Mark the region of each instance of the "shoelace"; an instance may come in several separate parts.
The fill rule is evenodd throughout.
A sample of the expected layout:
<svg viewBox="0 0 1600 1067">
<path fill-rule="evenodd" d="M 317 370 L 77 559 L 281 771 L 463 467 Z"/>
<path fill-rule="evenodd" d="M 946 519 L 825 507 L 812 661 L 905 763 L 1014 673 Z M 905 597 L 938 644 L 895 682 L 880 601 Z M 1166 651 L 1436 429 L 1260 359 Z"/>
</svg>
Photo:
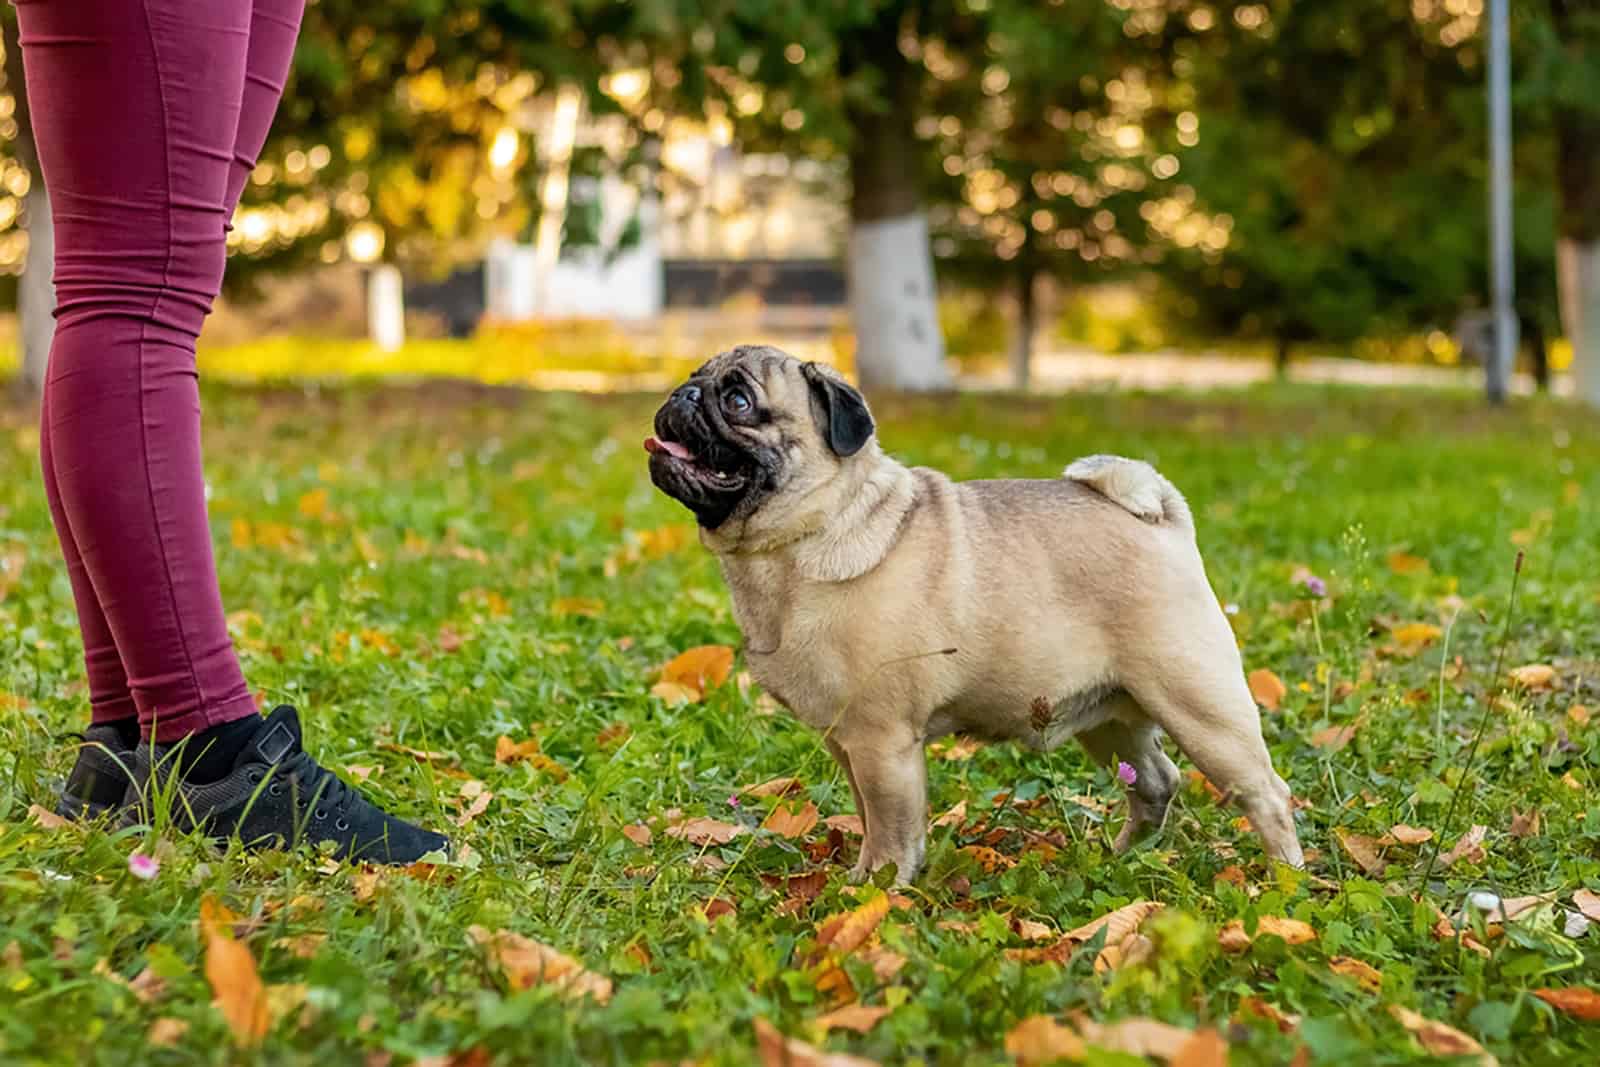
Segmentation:
<svg viewBox="0 0 1600 1067">
<path fill-rule="evenodd" d="M 361 799 L 359 792 L 345 783 L 336 775 L 316 762 L 306 751 L 300 751 L 279 763 L 273 777 L 282 777 L 295 783 L 303 803 L 313 804 L 313 816 L 324 820 L 330 815 L 338 815 L 338 828 L 342 831 L 350 827 L 344 817 L 352 801 Z"/>
</svg>

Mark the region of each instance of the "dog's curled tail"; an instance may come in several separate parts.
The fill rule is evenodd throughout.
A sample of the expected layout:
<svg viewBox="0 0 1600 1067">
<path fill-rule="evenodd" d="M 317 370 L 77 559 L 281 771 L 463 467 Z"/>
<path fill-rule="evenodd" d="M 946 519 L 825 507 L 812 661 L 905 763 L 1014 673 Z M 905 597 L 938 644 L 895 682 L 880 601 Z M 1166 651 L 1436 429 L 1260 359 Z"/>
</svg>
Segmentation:
<svg viewBox="0 0 1600 1067">
<path fill-rule="evenodd" d="M 1143 521 L 1155 524 L 1169 524 L 1187 531 L 1192 537 L 1194 530 L 1191 512 L 1183 496 L 1169 481 L 1146 462 L 1110 455 L 1094 455 L 1075 460 L 1063 471 L 1063 477 L 1089 487 Z"/>
</svg>

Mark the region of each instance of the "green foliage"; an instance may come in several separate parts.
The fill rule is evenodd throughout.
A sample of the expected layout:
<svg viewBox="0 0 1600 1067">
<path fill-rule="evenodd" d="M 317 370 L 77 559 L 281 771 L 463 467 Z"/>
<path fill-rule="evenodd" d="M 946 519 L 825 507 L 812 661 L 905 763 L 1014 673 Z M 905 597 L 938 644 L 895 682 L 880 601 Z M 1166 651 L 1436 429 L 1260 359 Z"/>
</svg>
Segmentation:
<svg viewBox="0 0 1600 1067">
<path fill-rule="evenodd" d="M 732 681 L 700 704 L 669 705 L 649 694 L 660 664 L 689 646 L 740 640 L 713 560 L 693 542 L 663 535 L 685 516 L 649 486 L 638 446 L 658 398 L 527 394 L 437 383 L 414 389 L 208 390 L 206 433 L 222 586 L 251 685 L 305 709 L 309 746 L 334 768 L 372 768 L 364 788 L 396 810 L 443 827 L 460 817 L 464 773 L 495 793 L 489 808 L 455 833 L 479 858 L 423 876 L 371 874 L 304 855 L 246 856 L 182 838 L 157 844 L 132 831 L 47 831 L 29 820 L 72 756 L 64 733 L 84 723 L 81 648 L 40 485 L 33 411 L 0 406 L 0 1057 L 9 1063 L 329 1063 L 484 1051 L 491 1063 L 752 1062 L 757 1016 L 802 1039 L 887 1062 L 1005 1064 L 1004 1035 L 1030 1013 L 1218 1025 L 1239 1067 L 1289 1062 L 1304 1043 L 1316 1062 L 1430 1062 L 1387 1009 L 1401 1004 L 1472 1034 L 1507 1065 L 1594 1062 L 1600 1035 L 1529 996 L 1531 988 L 1582 984 L 1594 969 L 1594 933 L 1570 940 L 1547 909 L 1492 940 L 1489 959 L 1432 933 L 1435 905 L 1457 915 L 1468 890 L 1557 895 L 1600 884 L 1600 813 L 1593 801 L 1600 729 L 1567 716 L 1570 703 L 1593 702 L 1600 436 L 1576 411 L 1544 403 L 1486 415 L 1467 394 L 1292 389 L 1201 397 L 1097 395 L 1027 402 L 969 397 L 878 405 L 886 447 L 960 477 L 1055 476 L 1070 457 L 1107 450 L 1156 460 L 1192 501 L 1209 573 L 1237 628 L 1248 668 L 1270 667 L 1288 684 L 1281 710 L 1262 717 L 1275 762 L 1306 806 L 1298 815 L 1312 870 L 1277 879 L 1232 811 L 1187 786 L 1162 834 L 1124 858 L 1108 848 L 1122 815 L 1114 781 L 1072 747 L 1047 756 L 998 745 L 930 766 L 934 811 L 965 801 L 1008 856 L 1042 833 L 1060 845 L 989 873 L 960 849 L 989 833 L 944 826 L 931 837 L 930 870 L 879 931 L 906 965 L 886 980 L 855 959 L 845 967 L 863 1003 L 893 1008 L 868 1034 L 810 1032 L 827 1001 L 799 965 L 823 917 L 858 905 L 838 859 L 812 860 L 798 843 L 755 828 L 776 800 L 734 796 L 740 787 L 793 774 L 824 816 L 848 813 L 851 793 L 815 735 Z M 303 995 L 256 1052 L 236 1050 L 210 996 L 195 919 L 207 893 L 240 912 L 264 982 Z M 1167 903 L 1147 929 L 1155 955 L 1102 978 L 1082 956 L 1066 966 L 1018 963 L 1014 917 L 1066 930 L 1137 898 Z M 617 984 L 607 1007 L 540 988 L 515 993 L 466 932 L 474 925 L 514 931 L 557 947 Z M 1516 693 L 1496 707 L 1476 766 L 1463 775 L 1465 738 L 1498 685 L 1492 674 L 1514 552 L 1528 552 L 1505 664 L 1554 663 L 1563 689 Z M 1335 833 L 1380 835 L 1399 822 L 1440 832 L 1447 849 L 1469 824 L 1488 827 L 1484 848 L 1416 883 L 1425 850 L 1391 847 L 1381 876 L 1359 872 Z M 1277 914 L 1311 923 L 1318 939 L 1292 947 L 1269 935 L 1238 955 L 1220 951 L 1216 930 Z M 728 846 L 690 844 L 661 833 L 672 808 L 749 827 Z M 493 756 L 499 735 L 535 739 L 567 776 Z M 1390 626 L 1432 620 L 1449 634 L 1413 655 L 1397 651 Z M 778 879 L 816 869 L 827 879 L 817 899 L 789 906 Z M 1333 955 L 1354 956 L 1382 972 L 1377 993 L 1329 970 Z M 1248 1014 L 1247 997 L 1304 1017 L 1294 1034 Z M 147 1004 L 120 983 L 150 967 L 166 991 Z M 147 883 L 127 873 L 134 848 L 155 849 L 162 871 Z M 1295 567 L 1323 576 L 1331 593 L 1313 616 Z M 152 1048 L 149 1028 L 164 1017 L 188 1026 L 173 1048 Z M 1337 753 L 1312 740 L 1330 726 L 1360 724 Z M 1511 832 L 1514 812 L 1542 814 L 1536 837 Z M 641 821 L 658 831 L 645 849 L 621 833 Z M 738 910 L 708 923 L 700 909 L 715 896 Z M 386 744 L 445 754 L 422 763 Z M 1458 787 L 1457 826 L 1439 825 Z M 1428 561 L 1391 569 L 1397 549 Z"/>
</svg>

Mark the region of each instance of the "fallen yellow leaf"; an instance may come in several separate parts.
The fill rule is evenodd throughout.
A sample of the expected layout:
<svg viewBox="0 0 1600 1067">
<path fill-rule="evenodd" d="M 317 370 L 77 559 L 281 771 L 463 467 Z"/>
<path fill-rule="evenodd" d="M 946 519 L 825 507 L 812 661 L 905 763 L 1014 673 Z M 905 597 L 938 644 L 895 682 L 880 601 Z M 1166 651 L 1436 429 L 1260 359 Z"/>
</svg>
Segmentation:
<svg viewBox="0 0 1600 1067">
<path fill-rule="evenodd" d="M 1080 1035 L 1091 1045 L 1110 1051 L 1128 1053 L 1135 1056 L 1148 1056 L 1170 1061 L 1191 1040 L 1191 1031 L 1145 1017 L 1131 1017 L 1104 1025 L 1086 1019 L 1079 1023 Z"/>
<path fill-rule="evenodd" d="M 1077 1033 L 1045 1015 L 1034 1015 L 1022 1020 L 1006 1034 L 1004 1045 L 1005 1051 L 1014 1058 L 1020 1067 L 1034 1067 L 1062 1060 L 1082 1060 L 1086 1051 L 1084 1043 Z"/>
<path fill-rule="evenodd" d="M 758 1054 L 762 1067 L 879 1067 L 875 1061 L 847 1054 L 825 1052 L 794 1038 L 786 1037 L 765 1019 L 758 1017 L 754 1022 Z"/>
<path fill-rule="evenodd" d="M 1381 877 L 1386 865 L 1380 854 L 1382 840 L 1346 832 L 1340 828 L 1336 833 L 1341 845 L 1349 856 L 1360 866 L 1365 873 L 1375 878 Z"/>
<path fill-rule="evenodd" d="M 1587 889 L 1579 889 L 1573 895 L 1573 903 L 1581 913 L 1593 921 L 1600 922 L 1600 894 Z"/>
<path fill-rule="evenodd" d="M 1402 551 L 1394 551 L 1387 556 L 1387 564 L 1393 573 L 1403 575 L 1407 574 L 1424 573 L 1431 569 L 1429 561 L 1424 558 Z"/>
<path fill-rule="evenodd" d="M 1547 691 L 1556 687 L 1558 680 L 1556 669 L 1548 664 L 1530 664 L 1513 668 L 1509 673 L 1510 678 L 1516 685 L 1531 691 Z"/>
<path fill-rule="evenodd" d="M 205 947 L 204 972 L 213 993 L 214 1003 L 227 1022 L 235 1043 L 242 1047 L 252 1047 L 261 1041 L 272 1024 L 268 1001 L 251 949 L 233 938 L 232 927 L 237 920 L 235 915 L 208 895 L 201 899 L 199 924 Z"/>
<path fill-rule="evenodd" d="M 608 1003 L 614 988 L 610 979 L 587 970 L 578 961 L 551 947 L 513 932 L 504 930 L 493 932 L 474 924 L 468 931 L 470 938 L 485 949 L 491 960 L 497 964 L 514 990 L 523 990 L 542 985 L 552 985 L 571 996 L 589 996 L 602 1004 Z"/>
<path fill-rule="evenodd" d="M 1376 992 L 1382 987 L 1382 977 L 1380 972 L 1362 960 L 1353 957 L 1335 956 L 1329 959 L 1329 969 L 1337 974 L 1353 978 L 1357 983 L 1370 992 Z"/>
<path fill-rule="evenodd" d="M 695 817 L 681 820 L 669 826 L 664 832 L 669 836 L 685 840 L 698 845 L 724 845 L 746 831 L 744 826 L 725 822 L 707 817 Z"/>
<path fill-rule="evenodd" d="M 1398 645 L 1400 651 L 1408 655 L 1415 655 L 1431 644 L 1442 636 L 1442 630 L 1436 625 L 1424 622 L 1414 622 L 1395 627 L 1390 633 Z"/>
<path fill-rule="evenodd" d="M 1415 828 L 1405 824 L 1395 824 L 1385 837 L 1396 843 L 1409 846 L 1419 845 L 1432 839 L 1434 835 L 1432 829 L 1420 828 Z M 1380 843 L 1389 843 L 1384 839 L 1380 839 Z"/>
<path fill-rule="evenodd" d="M 1402 1025 L 1416 1037 L 1425 1050 L 1436 1056 L 1460 1056 L 1475 1055 L 1485 1067 L 1497 1063 L 1496 1059 L 1485 1051 L 1475 1040 L 1462 1032 L 1441 1022 L 1428 1019 L 1418 1013 L 1400 1005 L 1391 1005 L 1389 1011 Z"/>
<path fill-rule="evenodd" d="M 184 1037 L 191 1025 L 186 1021 L 170 1017 L 162 1017 L 156 1019 L 151 1025 L 147 1033 L 147 1043 L 154 1047 L 171 1047 Z"/>
<path fill-rule="evenodd" d="M 508 764 L 518 762 L 527 762 L 536 768 L 549 774 L 558 781 L 564 781 L 568 776 L 567 770 L 559 763 L 542 753 L 540 743 L 537 738 L 530 738 L 521 742 L 516 742 L 504 734 L 497 739 L 495 756 L 496 764 Z"/>
<path fill-rule="evenodd" d="M 550 612 L 559 617 L 598 617 L 604 613 L 606 606 L 605 601 L 595 598 L 565 597 L 552 601 Z"/>
<path fill-rule="evenodd" d="M 708 645 L 692 648 L 681 653 L 662 668 L 660 682 L 676 685 L 697 694 L 693 699 L 698 700 L 708 691 L 726 682 L 732 670 L 734 655 L 732 647 L 720 645 Z"/>
<path fill-rule="evenodd" d="M 40 827 L 50 830 L 58 830 L 67 828 L 71 825 L 70 821 L 37 804 L 31 804 L 28 810 L 31 817 Z"/>
<path fill-rule="evenodd" d="M 1449 866 L 1464 857 L 1475 863 L 1482 863 L 1486 855 L 1482 845 L 1487 829 L 1484 825 L 1475 825 L 1458 840 L 1454 846 L 1440 857 L 1440 861 L 1444 866 Z"/>
<path fill-rule="evenodd" d="M 1247 682 L 1251 694 L 1258 704 L 1270 711 L 1279 711 L 1283 697 L 1287 694 L 1287 688 L 1279 676 L 1269 669 L 1259 668 L 1248 673 Z"/>
<path fill-rule="evenodd" d="M 1228 1067 L 1228 1042 L 1213 1028 L 1207 1027 L 1195 1031 L 1177 1050 L 1169 1061 L 1169 1067 Z"/>
<path fill-rule="evenodd" d="M 890 903 L 889 896 L 879 893 L 855 909 L 830 916 L 819 925 L 815 950 L 812 954 L 811 963 L 819 962 L 828 955 L 843 956 L 855 951 L 872 935 L 888 914 Z"/>
<path fill-rule="evenodd" d="M 1573 1018 L 1588 1022 L 1600 1022 L 1600 993 L 1590 987 L 1574 987 L 1533 990 L 1535 996 Z"/>
<path fill-rule="evenodd" d="M 832 1029 L 846 1029 L 859 1033 L 867 1033 L 884 1017 L 890 1013 L 891 1008 L 849 1004 L 820 1016 L 813 1023 L 825 1033 Z"/>
<path fill-rule="evenodd" d="M 762 824 L 763 828 L 789 839 L 802 837 L 809 833 L 818 823 L 818 810 L 813 802 L 807 801 L 798 807 L 782 802 L 773 810 Z"/>
<path fill-rule="evenodd" d="M 803 787 L 800 779 L 793 777 L 780 777 L 752 786 L 745 787 L 740 791 L 742 795 L 753 797 L 786 796 L 800 791 Z"/>
</svg>

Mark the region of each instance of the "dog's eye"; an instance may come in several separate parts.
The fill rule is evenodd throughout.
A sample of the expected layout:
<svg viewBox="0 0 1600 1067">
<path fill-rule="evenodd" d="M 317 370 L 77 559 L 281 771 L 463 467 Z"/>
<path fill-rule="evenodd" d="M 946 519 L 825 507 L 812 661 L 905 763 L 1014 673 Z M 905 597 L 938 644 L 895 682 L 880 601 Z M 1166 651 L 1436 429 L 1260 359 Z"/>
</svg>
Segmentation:
<svg viewBox="0 0 1600 1067">
<path fill-rule="evenodd" d="M 729 413 L 739 415 L 746 414 L 753 408 L 753 402 L 747 393 L 742 388 L 735 388 L 724 393 L 723 400 L 724 407 Z"/>
</svg>

